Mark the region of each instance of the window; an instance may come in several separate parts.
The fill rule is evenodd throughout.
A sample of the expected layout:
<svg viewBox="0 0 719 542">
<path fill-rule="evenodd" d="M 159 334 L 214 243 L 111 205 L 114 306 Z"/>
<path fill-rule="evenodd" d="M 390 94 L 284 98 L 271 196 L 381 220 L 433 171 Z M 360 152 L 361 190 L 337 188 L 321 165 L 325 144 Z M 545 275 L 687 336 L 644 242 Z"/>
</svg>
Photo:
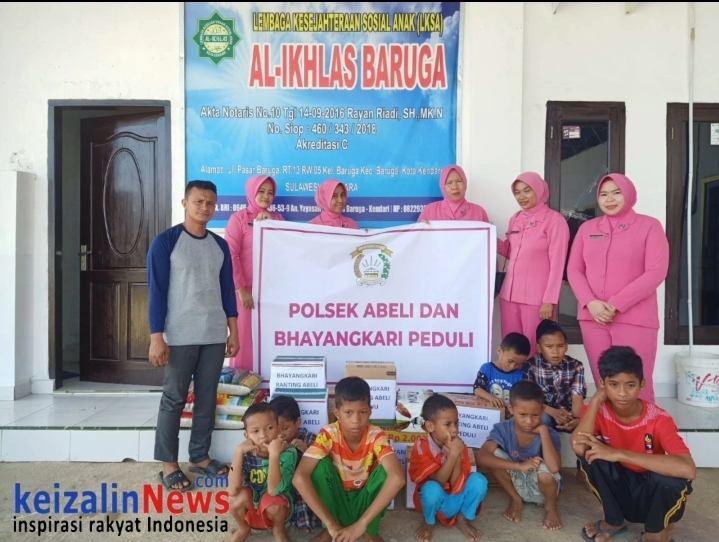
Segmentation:
<svg viewBox="0 0 719 542">
<path fill-rule="evenodd" d="M 695 104 L 693 128 L 694 163 L 690 213 L 692 224 L 692 306 L 694 330 L 694 343 L 702 345 L 719 344 L 719 132 L 719 104 Z M 670 244 L 670 266 L 666 286 L 665 325 L 665 344 L 688 344 L 688 298 L 686 224 L 688 195 L 687 191 L 689 135 L 688 104 L 668 104 L 667 119 L 667 233 Z"/>
<path fill-rule="evenodd" d="M 550 207 L 561 212 L 567 218 L 570 228 L 570 248 L 579 226 L 584 222 L 601 214 L 596 196 L 598 182 L 609 172 L 624 173 L 625 107 L 623 103 L 589 102 L 547 102 L 547 111 L 545 154 L 545 177 L 550 189 Z M 559 321 L 567 333 L 569 344 L 583 344 L 577 317 L 577 301 L 567 281 L 565 272 L 559 306 Z"/>
</svg>

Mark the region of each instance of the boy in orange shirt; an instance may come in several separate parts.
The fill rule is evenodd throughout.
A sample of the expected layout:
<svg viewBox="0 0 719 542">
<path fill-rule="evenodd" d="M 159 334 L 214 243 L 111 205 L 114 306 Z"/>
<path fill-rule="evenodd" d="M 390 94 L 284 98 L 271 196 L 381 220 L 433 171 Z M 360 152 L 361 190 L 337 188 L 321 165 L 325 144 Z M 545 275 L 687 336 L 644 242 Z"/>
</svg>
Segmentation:
<svg viewBox="0 0 719 542">
<path fill-rule="evenodd" d="M 435 523 L 437 519 L 446 526 L 456 526 L 468 540 L 475 541 L 481 538 L 481 532 L 469 523 L 474 520 L 488 490 L 488 481 L 482 474 L 471 471 L 469 451 L 459 435 L 459 415 L 455 404 L 447 397 L 440 395 L 433 395 L 424 402 L 422 412 L 428 436 L 420 438 L 413 448 L 409 466 L 409 477 L 417 484 L 414 495 L 415 508 L 424 514 L 424 521 L 415 533 L 415 538 L 421 542 L 429 542 L 432 537 Z"/>
<path fill-rule="evenodd" d="M 313 541 L 355 542 L 360 539 L 379 542 L 383 539 L 378 535 L 380 522 L 388 506 L 405 484 L 404 471 L 385 434 L 381 429 L 369 423 L 371 412 L 371 395 L 369 386 L 363 379 L 356 377 L 347 377 L 338 382 L 335 389 L 335 415 L 338 421 L 323 428 L 312 446 L 304 453 L 293 479 L 294 486 L 309 506 L 319 517 L 326 528 Z"/>
<path fill-rule="evenodd" d="M 631 347 L 615 346 L 603 353 L 599 361 L 600 386 L 588 405 L 584 407 L 581 420 L 572 435 L 572 447 L 580 459 L 579 467 L 592 491 L 602 503 L 604 518 L 584 527 L 581 537 L 590 542 L 606 542 L 616 535 L 628 531 L 624 521 L 644 524 L 645 531 L 634 542 L 670 542 L 674 525 L 683 515 L 687 497 L 692 491 L 691 480 L 696 479 L 696 467 L 689 450 L 679 433 L 673 418 L 657 405 L 640 400 L 639 395 L 645 384 L 642 360 Z"/>
</svg>

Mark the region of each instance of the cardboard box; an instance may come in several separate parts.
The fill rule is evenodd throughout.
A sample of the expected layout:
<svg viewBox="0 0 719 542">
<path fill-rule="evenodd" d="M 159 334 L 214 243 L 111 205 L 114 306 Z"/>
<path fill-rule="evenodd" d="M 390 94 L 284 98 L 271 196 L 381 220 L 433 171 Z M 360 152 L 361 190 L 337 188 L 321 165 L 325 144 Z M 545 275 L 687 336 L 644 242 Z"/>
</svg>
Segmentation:
<svg viewBox="0 0 719 542">
<path fill-rule="evenodd" d="M 322 356 L 279 356 L 271 363 L 270 386 L 270 396 L 274 395 L 277 389 L 327 389 L 326 366 L 326 358 Z"/>
<path fill-rule="evenodd" d="M 390 438 L 390 442 L 401 464 L 403 469 L 406 474 L 407 465 L 407 461 L 406 453 L 408 445 L 406 443 L 396 442 L 391 439 Z M 395 503 L 396 499 L 393 499 L 389 506 L 388 505 L 388 510 L 395 510 Z"/>
<path fill-rule="evenodd" d="M 292 396 L 297 402 L 300 409 L 300 414 L 302 421 L 302 427 L 311 433 L 318 434 L 321 428 L 328 425 L 328 389 L 283 389 L 277 389 L 272 398 L 279 396 Z"/>
<path fill-rule="evenodd" d="M 496 408 L 491 406 L 485 401 L 473 395 L 468 395 L 449 393 L 441 393 L 445 396 L 449 398 L 454 402 L 458 409 L 460 422 L 460 436 L 469 448 L 481 448 L 494 425 L 504 420 L 504 408 Z"/>
<path fill-rule="evenodd" d="M 422 413 L 422 408 L 426 399 L 433 394 L 432 390 L 414 388 L 400 387 L 397 392 L 396 419 L 397 423 L 396 430 L 401 432 L 412 433 L 424 433 Z"/>
<path fill-rule="evenodd" d="M 381 421 L 381 425 L 394 427 L 397 397 L 396 376 L 396 365 L 392 362 L 346 362 L 346 376 L 356 376 L 366 380 L 370 387 L 372 398 L 372 410 L 371 421 Z"/>
<path fill-rule="evenodd" d="M 412 450 L 414 445 L 412 444 L 406 446 L 406 494 L 406 509 L 416 509 L 414 502 L 414 495 L 416 484 L 410 479 L 409 472 L 409 467 Z M 472 473 L 477 471 L 477 469 L 474 454 L 471 449 L 469 454 Z"/>
</svg>

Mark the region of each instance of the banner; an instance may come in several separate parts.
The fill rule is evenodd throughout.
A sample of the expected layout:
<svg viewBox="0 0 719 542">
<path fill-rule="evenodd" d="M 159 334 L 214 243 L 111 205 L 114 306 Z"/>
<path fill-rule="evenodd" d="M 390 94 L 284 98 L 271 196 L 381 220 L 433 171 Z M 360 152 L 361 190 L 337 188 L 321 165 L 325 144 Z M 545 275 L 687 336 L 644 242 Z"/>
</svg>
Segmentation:
<svg viewBox="0 0 719 542">
<path fill-rule="evenodd" d="M 254 275 L 253 294 L 256 308 L 253 323 L 255 369 L 269 380 L 271 363 L 278 355 L 326 355 L 328 381 L 333 383 L 344 377 L 346 361 L 387 361 L 396 363 L 398 384 L 430 387 L 435 390 L 471 391 L 479 366 L 491 359 L 491 330 L 496 250 L 496 226 L 480 222 L 434 222 L 430 225 L 422 223 L 370 232 L 275 221 L 255 222 L 254 237 Z"/>
<path fill-rule="evenodd" d="M 415 221 L 425 205 L 441 198 L 439 175 L 443 167 L 456 162 L 457 90 L 460 2 L 291 3 L 185 2 L 185 92 L 187 180 L 206 179 L 218 185 L 218 209 L 210 228 L 224 228 L 231 214 L 246 207 L 244 184 L 251 175 L 268 174 L 276 178 L 279 190 L 272 209 L 282 213 L 286 220 L 305 222 L 320 213 L 313 198 L 318 184 L 333 177 L 346 183 L 350 194 L 346 214 L 365 227 L 380 228 Z"/>
</svg>

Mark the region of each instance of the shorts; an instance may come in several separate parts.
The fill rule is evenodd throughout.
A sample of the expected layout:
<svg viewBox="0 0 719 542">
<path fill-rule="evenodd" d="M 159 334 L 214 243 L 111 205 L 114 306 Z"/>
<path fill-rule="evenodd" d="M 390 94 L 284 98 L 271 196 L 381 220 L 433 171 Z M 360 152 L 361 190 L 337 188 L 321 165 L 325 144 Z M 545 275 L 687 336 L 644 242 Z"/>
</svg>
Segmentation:
<svg viewBox="0 0 719 542">
<path fill-rule="evenodd" d="M 508 470 L 515 489 L 524 502 L 540 504 L 544 504 L 545 499 L 539 488 L 538 479 L 538 473 L 550 473 L 558 483 L 557 490 L 559 494 L 561 483 L 561 474 L 557 473 L 551 473 L 546 464 L 542 462 L 538 472 L 524 472 L 516 470 Z M 507 460 L 514 461 L 508 454 L 499 448 L 494 451 L 494 456 Z"/>
<path fill-rule="evenodd" d="M 258 509 L 254 507 L 249 508 L 246 514 L 245 519 L 251 528 L 257 530 L 265 530 L 272 529 L 273 524 L 266 512 L 267 508 L 274 505 L 290 507 L 290 503 L 287 497 L 282 495 L 275 496 L 265 493 L 260 500 Z M 249 488 L 244 488 L 248 490 Z"/>
</svg>

